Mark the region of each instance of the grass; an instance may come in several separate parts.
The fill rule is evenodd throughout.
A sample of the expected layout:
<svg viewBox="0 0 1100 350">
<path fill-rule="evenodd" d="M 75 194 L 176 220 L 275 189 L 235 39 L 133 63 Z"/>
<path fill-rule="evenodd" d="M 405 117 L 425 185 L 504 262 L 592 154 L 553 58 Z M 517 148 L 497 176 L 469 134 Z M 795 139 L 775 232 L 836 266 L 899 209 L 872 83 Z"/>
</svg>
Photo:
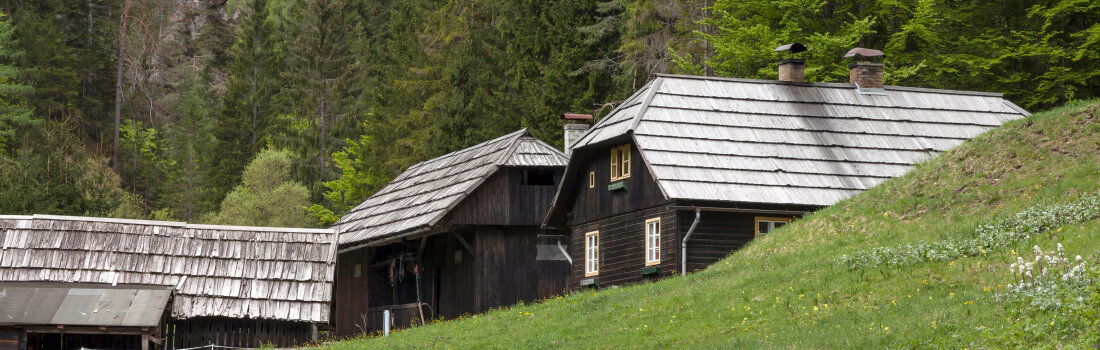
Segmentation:
<svg viewBox="0 0 1100 350">
<path fill-rule="evenodd" d="M 388 337 L 367 337 L 323 344 L 332 349 L 385 348 L 762 348 L 833 349 L 862 348 L 999 348 L 1031 343 L 1043 346 L 1082 347 L 1079 332 L 1054 329 L 1058 312 L 1032 312 L 1022 322 L 1013 306 L 997 302 L 994 296 L 1013 280 L 1007 266 L 1035 244 L 1049 250 L 1061 242 L 1070 256 L 1080 255 L 1091 261 L 1100 261 L 1100 219 L 1066 226 L 982 256 L 922 263 L 902 268 L 848 269 L 842 257 L 876 248 L 926 241 L 973 237 L 977 225 L 1017 213 L 1039 203 L 1063 203 L 1100 189 L 1100 100 L 1072 104 L 1009 123 L 919 166 L 912 172 L 838 204 L 808 216 L 750 244 L 706 270 L 657 282 L 575 293 L 530 305 L 522 305 L 400 331 Z M 1052 330 L 1040 328 L 1021 341 L 1014 329 L 1021 327 L 1044 327 L 1050 321 Z"/>
</svg>

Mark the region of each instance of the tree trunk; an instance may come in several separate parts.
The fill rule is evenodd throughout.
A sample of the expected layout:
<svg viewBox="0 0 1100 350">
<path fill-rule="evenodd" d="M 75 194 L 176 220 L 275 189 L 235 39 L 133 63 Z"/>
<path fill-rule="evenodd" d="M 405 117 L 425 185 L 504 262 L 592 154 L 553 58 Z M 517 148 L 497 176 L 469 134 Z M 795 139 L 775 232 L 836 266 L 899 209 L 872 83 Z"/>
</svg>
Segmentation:
<svg viewBox="0 0 1100 350">
<path fill-rule="evenodd" d="M 125 47 L 127 30 L 127 17 L 131 2 L 130 0 L 124 0 L 123 9 L 120 22 L 118 56 L 118 60 L 116 76 L 116 88 L 114 118 L 114 136 L 113 147 L 112 164 L 116 173 L 120 170 L 118 158 L 119 152 L 119 137 L 122 96 L 122 85 Z"/>
</svg>

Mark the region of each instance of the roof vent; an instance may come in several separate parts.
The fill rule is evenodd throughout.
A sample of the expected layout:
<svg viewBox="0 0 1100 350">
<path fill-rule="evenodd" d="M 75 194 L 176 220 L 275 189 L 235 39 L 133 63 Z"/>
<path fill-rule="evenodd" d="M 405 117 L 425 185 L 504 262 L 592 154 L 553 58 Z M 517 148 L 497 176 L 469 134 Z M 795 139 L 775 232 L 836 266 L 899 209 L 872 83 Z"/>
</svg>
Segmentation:
<svg viewBox="0 0 1100 350">
<path fill-rule="evenodd" d="M 785 82 L 804 82 L 805 59 L 800 59 L 787 58 L 778 61 L 778 80 Z M 774 52 L 787 52 L 791 54 L 795 54 L 807 51 L 806 47 L 798 42 L 777 47 Z"/>
<path fill-rule="evenodd" d="M 855 84 L 859 93 L 870 95 L 885 95 L 884 84 L 883 86 L 884 64 L 880 63 L 872 62 L 872 60 L 885 55 L 882 51 L 857 47 L 848 51 L 844 58 L 856 58 L 858 61 L 849 65 L 850 73 L 850 83 Z"/>
</svg>

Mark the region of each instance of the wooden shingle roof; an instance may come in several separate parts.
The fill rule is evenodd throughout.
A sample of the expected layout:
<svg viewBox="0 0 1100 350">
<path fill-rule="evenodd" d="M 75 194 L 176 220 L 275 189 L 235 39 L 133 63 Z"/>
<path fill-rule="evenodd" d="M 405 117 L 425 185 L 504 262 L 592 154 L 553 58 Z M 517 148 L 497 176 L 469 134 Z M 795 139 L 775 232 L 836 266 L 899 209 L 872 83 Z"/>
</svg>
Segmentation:
<svg viewBox="0 0 1100 350">
<path fill-rule="evenodd" d="M 385 239 L 426 230 L 436 223 L 501 167 L 564 167 L 567 159 L 562 152 L 536 138 L 525 128 L 501 137 L 412 166 L 385 187 L 357 206 L 333 225 L 340 234 L 339 242 L 341 246 Z"/>
<path fill-rule="evenodd" d="M 172 222 L 41 215 L 29 216 L 0 216 L 0 282 L 57 282 L 126 285 L 168 286 L 174 288 L 171 315 L 179 319 L 208 316 L 326 323 L 329 319 L 336 248 L 336 234 L 333 230 L 200 225 Z"/>
<path fill-rule="evenodd" d="M 1000 94 L 886 86 L 884 94 L 861 94 L 852 83 L 786 83 L 777 81 L 690 76 L 660 75 L 621 104 L 573 145 L 574 152 L 583 152 L 597 145 L 632 139 L 667 199 L 675 199 L 818 206 L 830 205 L 908 171 L 915 163 L 928 159 L 1007 121 L 1028 116 L 1027 112 L 1006 100 Z M 575 175 L 568 172 L 555 202 L 553 212 L 572 199 L 560 198 Z"/>
</svg>

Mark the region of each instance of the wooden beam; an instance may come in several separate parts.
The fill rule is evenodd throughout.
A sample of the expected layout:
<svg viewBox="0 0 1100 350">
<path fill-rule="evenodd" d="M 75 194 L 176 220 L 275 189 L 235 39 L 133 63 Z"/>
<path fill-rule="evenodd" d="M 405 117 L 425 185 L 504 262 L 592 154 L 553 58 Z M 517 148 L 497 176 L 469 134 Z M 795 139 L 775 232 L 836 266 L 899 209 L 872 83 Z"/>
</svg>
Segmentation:
<svg viewBox="0 0 1100 350">
<path fill-rule="evenodd" d="M 135 335 L 148 334 L 148 330 L 143 330 L 139 328 L 113 327 L 67 327 L 59 325 L 55 327 L 47 326 L 27 326 L 22 328 L 29 333 L 58 333 L 81 334 L 106 334 L 129 335 Z"/>
<path fill-rule="evenodd" d="M 459 234 L 453 231 L 449 232 L 456 237 L 459 241 L 467 250 L 471 255 L 474 255 L 475 253 L 471 245 Z"/>
<path fill-rule="evenodd" d="M 688 206 L 681 206 L 675 205 L 673 206 L 668 206 L 667 209 L 672 210 L 698 210 L 708 212 L 724 212 L 747 213 L 772 214 L 778 214 L 799 215 L 807 213 L 809 211 L 783 210 L 753 209 L 734 208 L 716 207 Z"/>
</svg>

